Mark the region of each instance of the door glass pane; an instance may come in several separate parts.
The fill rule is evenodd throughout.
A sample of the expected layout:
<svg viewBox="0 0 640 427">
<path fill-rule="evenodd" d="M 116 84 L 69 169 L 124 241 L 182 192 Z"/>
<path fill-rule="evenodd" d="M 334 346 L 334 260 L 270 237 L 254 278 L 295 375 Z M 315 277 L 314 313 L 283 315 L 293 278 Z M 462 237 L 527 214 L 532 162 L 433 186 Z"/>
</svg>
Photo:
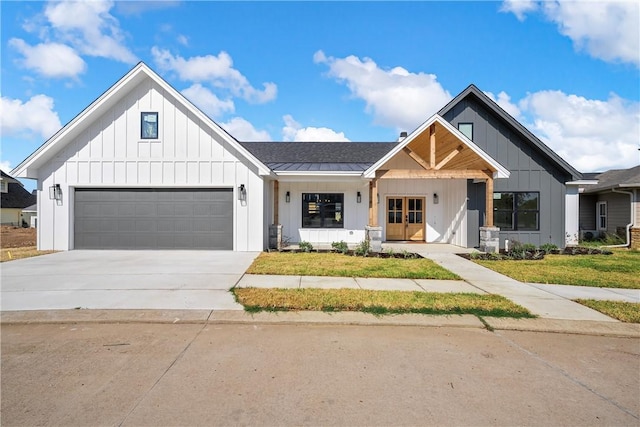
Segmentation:
<svg viewBox="0 0 640 427">
<path fill-rule="evenodd" d="M 415 210 L 415 199 L 408 199 L 408 209 L 411 210 Z"/>
<path fill-rule="evenodd" d="M 416 212 L 416 223 L 418 224 L 422 224 L 423 222 L 422 216 L 422 212 Z"/>
<path fill-rule="evenodd" d="M 409 212 L 408 217 L 408 222 L 411 224 L 415 223 L 415 213 L 413 212 Z"/>
<path fill-rule="evenodd" d="M 422 209 L 422 201 L 424 200 L 420 199 L 416 199 L 416 210 L 421 211 L 422 211 L 423 207 Z"/>
<path fill-rule="evenodd" d="M 398 210 L 402 210 L 402 199 L 395 199 L 395 209 Z"/>
<path fill-rule="evenodd" d="M 403 224 L 402 217 L 402 212 L 396 212 L 395 217 L 395 223 L 401 224 L 402 222 Z"/>
<path fill-rule="evenodd" d="M 389 212 L 388 215 L 388 223 L 392 224 L 395 223 L 395 216 L 393 212 Z"/>
<path fill-rule="evenodd" d="M 388 210 L 390 210 L 390 211 L 394 209 L 394 203 L 395 203 L 394 199 L 388 199 Z"/>
</svg>

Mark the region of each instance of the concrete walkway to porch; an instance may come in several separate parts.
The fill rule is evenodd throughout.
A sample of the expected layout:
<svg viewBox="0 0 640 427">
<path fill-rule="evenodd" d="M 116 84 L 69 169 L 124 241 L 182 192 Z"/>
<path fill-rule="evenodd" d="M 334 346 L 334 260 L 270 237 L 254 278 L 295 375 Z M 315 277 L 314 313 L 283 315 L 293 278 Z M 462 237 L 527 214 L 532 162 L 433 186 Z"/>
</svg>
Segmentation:
<svg viewBox="0 0 640 427">
<path fill-rule="evenodd" d="M 578 287 L 567 287 L 562 293 L 554 287 L 545 288 L 544 285 L 522 283 L 460 257 L 456 253 L 468 253 L 474 250 L 446 244 L 384 243 L 383 249 L 391 248 L 395 251 L 415 252 L 426 258 L 430 259 L 461 277 L 462 281 L 437 280 L 387 279 L 313 276 L 270 276 L 245 274 L 237 284 L 236 287 L 283 288 L 338 288 L 438 292 L 460 292 L 484 294 L 488 293 L 501 295 L 526 308 L 534 314 L 546 319 L 579 320 L 618 322 L 616 320 L 570 300 L 584 297 L 585 290 Z M 604 291 L 598 292 L 592 287 L 591 295 L 604 299 L 609 293 Z M 630 299 L 634 303 L 635 294 L 634 290 L 620 290 L 619 294 L 627 293 Z"/>
</svg>

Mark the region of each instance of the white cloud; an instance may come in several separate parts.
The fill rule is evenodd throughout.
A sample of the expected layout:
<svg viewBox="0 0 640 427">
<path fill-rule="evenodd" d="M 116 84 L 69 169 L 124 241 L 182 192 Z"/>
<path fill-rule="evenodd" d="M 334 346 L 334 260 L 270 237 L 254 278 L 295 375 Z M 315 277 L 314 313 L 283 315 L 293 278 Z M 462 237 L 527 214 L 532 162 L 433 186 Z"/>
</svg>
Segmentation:
<svg viewBox="0 0 640 427">
<path fill-rule="evenodd" d="M 0 160 L 0 170 L 1 170 L 8 174 L 13 168 L 10 162 L 6 160 L 2 160 L 1 162 Z"/>
<path fill-rule="evenodd" d="M 569 95 L 559 91 L 541 91 L 529 95 L 520 102 L 520 108 L 529 113 L 533 122 L 526 125 L 561 157 L 567 160 L 572 166 L 581 171 L 599 171 L 617 168 L 628 168 L 638 164 L 638 155 L 640 128 L 640 103 L 626 101 L 612 93 L 607 101 L 587 99 L 576 95 Z"/>
<path fill-rule="evenodd" d="M 240 117 L 235 117 L 224 123 L 220 123 L 220 126 L 239 141 L 258 141 L 260 142 L 271 141 L 271 137 L 267 131 L 262 130 L 258 130 L 248 121 Z"/>
<path fill-rule="evenodd" d="M 533 0 L 505 0 L 501 6 L 500 11 L 505 12 L 510 12 L 514 14 L 519 21 L 524 21 L 526 14 L 530 12 L 535 11 L 538 7 L 537 1 Z"/>
<path fill-rule="evenodd" d="M 182 1 L 162 0 L 156 1 L 150 0 L 134 1 L 118 1 L 116 4 L 116 10 L 124 15 L 134 15 L 138 16 L 144 13 L 179 6 Z"/>
<path fill-rule="evenodd" d="M 181 80 L 202 83 L 206 82 L 214 87 L 227 90 L 236 97 L 240 97 L 251 103 L 259 104 L 269 102 L 277 97 L 277 85 L 271 82 L 263 83 L 264 88 L 260 90 L 253 87 L 245 76 L 233 67 L 233 61 L 230 55 L 223 51 L 216 55 L 197 56 L 186 59 L 180 56 L 174 56 L 167 50 L 154 46 L 151 52 L 155 62 L 161 70 L 176 73 Z"/>
<path fill-rule="evenodd" d="M 189 42 L 189 40 L 187 36 L 181 34 L 177 36 L 177 42 L 184 46 L 188 46 Z"/>
<path fill-rule="evenodd" d="M 574 46 L 580 50 L 584 49 L 592 56 L 608 62 L 619 62 L 630 63 L 640 67 L 640 4 L 635 1 L 559 1 L 544 1 L 533 5 L 529 2 L 507 1 L 503 3 L 502 10 L 512 12 L 522 21 L 525 14 L 538 9 L 538 5 L 548 19 L 556 23 L 561 34 L 567 36 L 574 42 Z"/>
<path fill-rule="evenodd" d="M 382 69 L 370 58 L 361 59 L 353 55 L 345 58 L 328 57 L 321 51 L 314 53 L 314 62 L 324 64 L 329 67 L 328 75 L 346 84 L 354 97 L 362 99 L 366 102 L 366 111 L 373 114 L 375 123 L 385 126 L 392 126 L 400 130 L 411 131 L 437 111 L 451 99 L 451 95 L 440 85 L 435 75 L 422 73 L 412 73 L 401 67 L 397 67 L 390 69 Z"/>
<path fill-rule="evenodd" d="M 350 141 L 343 132 L 337 132 L 329 128 L 323 127 L 302 127 L 302 125 L 295 121 L 291 115 L 285 115 L 283 118 L 285 125 L 282 130 L 283 137 L 284 141 L 305 142 L 313 142 L 317 141 L 332 142 L 338 141 L 341 142 L 348 142 Z"/>
<path fill-rule="evenodd" d="M 515 119 L 519 120 L 521 115 L 521 111 L 517 105 L 511 102 L 510 96 L 506 92 L 502 91 L 498 93 L 497 99 L 492 92 L 485 92 L 485 94 L 495 102 L 503 109 Z"/>
<path fill-rule="evenodd" d="M 53 109 L 54 105 L 53 99 L 45 95 L 40 94 L 34 96 L 24 103 L 18 99 L 13 99 L 5 97 L 0 97 L 0 133 L 3 137 L 11 135 L 25 136 L 30 137 L 35 135 L 39 135 L 43 138 L 48 138 L 60 129 L 61 125 L 58 115 Z"/>
<path fill-rule="evenodd" d="M 201 84 L 197 83 L 182 91 L 182 94 L 200 109 L 212 118 L 216 118 L 227 112 L 234 112 L 235 108 L 233 101 L 229 99 L 225 100 L 220 99 L 208 89 L 204 87 Z"/>
<path fill-rule="evenodd" d="M 84 55 L 108 58 L 130 64 L 137 62 L 136 56 L 124 45 L 125 35 L 121 29 L 119 23 L 115 17 L 109 13 L 114 5 L 114 1 L 96 0 L 90 1 L 65 1 L 48 3 L 44 13 L 56 35 L 62 40 L 69 43 Z"/>
<path fill-rule="evenodd" d="M 55 78 L 74 78 L 86 71 L 86 63 L 72 48 L 66 45 L 58 43 L 43 43 L 31 46 L 21 39 L 13 38 L 9 40 L 8 44 L 22 54 L 25 58 L 18 62 L 26 68 L 33 70 L 44 77 Z"/>
</svg>

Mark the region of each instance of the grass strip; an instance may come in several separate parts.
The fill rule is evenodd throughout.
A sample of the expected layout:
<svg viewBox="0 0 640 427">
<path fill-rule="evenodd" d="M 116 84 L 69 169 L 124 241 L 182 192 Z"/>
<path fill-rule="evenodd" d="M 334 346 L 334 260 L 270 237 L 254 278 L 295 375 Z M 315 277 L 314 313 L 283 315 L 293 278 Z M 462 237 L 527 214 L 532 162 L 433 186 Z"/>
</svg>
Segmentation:
<svg viewBox="0 0 640 427">
<path fill-rule="evenodd" d="M 461 314 L 469 314 L 480 316 L 527 318 L 535 317 L 526 309 L 499 295 L 483 295 L 468 293 L 431 293 L 416 291 L 379 291 L 356 289 L 327 289 L 305 288 L 300 289 L 260 288 L 232 288 L 237 302 L 243 305 L 247 312 L 272 311 L 298 311 L 303 310 L 333 312 L 338 311 L 355 311 L 371 313 L 378 315 L 412 313 L 446 315 Z"/>
<path fill-rule="evenodd" d="M 254 261 L 246 272 L 250 274 L 320 276 L 344 277 L 383 278 L 439 279 L 444 280 L 460 280 L 459 276 L 441 267 L 432 261 L 424 258 L 411 259 L 361 257 L 352 256 L 335 253 L 310 253 L 262 252 Z"/>
<path fill-rule="evenodd" d="M 574 301 L 579 303 L 623 322 L 630 323 L 640 323 L 640 303 L 625 302 L 617 301 L 607 301 L 587 299 L 578 299 Z"/>
<path fill-rule="evenodd" d="M 37 250 L 35 246 L 30 247 L 10 248 L 2 249 L 0 252 L 0 262 L 4 262 L 13 260 L 18 259 L 27 258 L 53 253 L 56 251 L 50 250 L 41 251 Z"/>
<path fill-rule="evenodd" d="M 613 255 L 547 255 L 543 260 L 525 261 L 508 260 L 504 261 L 473 261 L 483 266 L 522 282 L 570 285 L 594 287 L 621 288 L 640 289 L 640 251 L 623 250 L 613 250 Z"/>
</svg>

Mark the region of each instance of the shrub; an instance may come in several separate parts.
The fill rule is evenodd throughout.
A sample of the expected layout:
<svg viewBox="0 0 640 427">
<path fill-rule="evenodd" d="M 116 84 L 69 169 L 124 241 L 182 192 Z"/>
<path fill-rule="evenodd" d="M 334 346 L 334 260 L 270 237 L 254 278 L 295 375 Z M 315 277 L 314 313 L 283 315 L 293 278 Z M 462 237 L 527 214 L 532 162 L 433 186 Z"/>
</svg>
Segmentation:
<svg viewBox="0 0 640 427">
<path fill-rule="evenodd" d="M 550 243 L 546 243 L 540 246 L 540 250 L 548 254 L 549 253 L 553 252 L 558 250 L 558 246 L 554 244 Z"/>
<path fill-rule="evenodd" d="M 314 249 L 312 244 L 306 241 L 300 241 L 298 247 L 299 245 L 300 250 L 304 252 L 310 252 Z"/>
<path fill-rule="evenodd" d="M 348 251 L 348 245 L 345 241 L 342 241 L 338 242 L 332 242 L 331 247 L 337 252 L 341 252 L 339 253 L 346 254 Z"/>
<path fill-rule="evenodd" d="M 368 240 L 362 240 L 356 247 L 354 251 L 355 255 L 360 256 L 367 257 L 370 252 L 370 244 Z"/>
</svg>

